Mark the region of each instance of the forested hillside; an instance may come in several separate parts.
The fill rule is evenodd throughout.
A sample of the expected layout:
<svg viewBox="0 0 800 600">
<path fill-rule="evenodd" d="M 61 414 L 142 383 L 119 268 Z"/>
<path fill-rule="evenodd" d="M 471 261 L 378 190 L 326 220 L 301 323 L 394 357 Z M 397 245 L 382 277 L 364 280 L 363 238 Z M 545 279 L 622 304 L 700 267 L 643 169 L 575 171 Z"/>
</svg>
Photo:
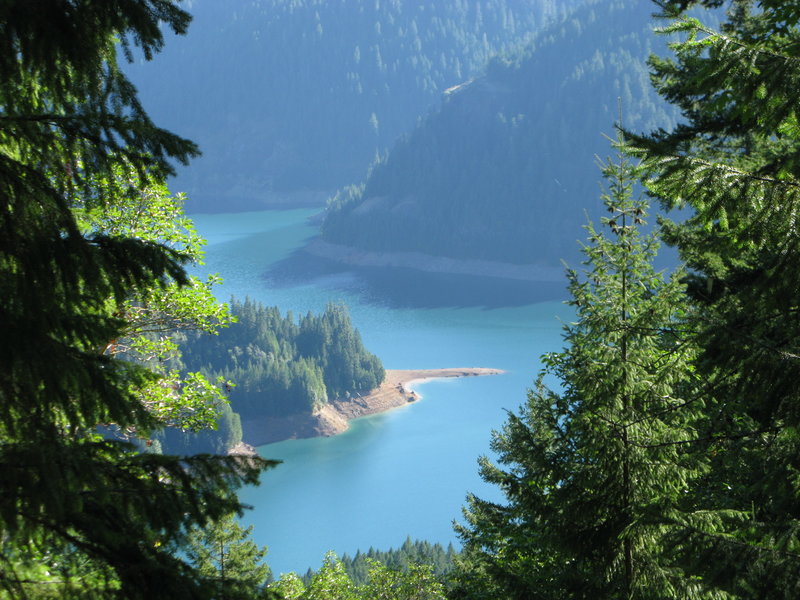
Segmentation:
<svg viewBox="0 0 800 600">
<path fill-rule="evenodd" d="M 214 336 L 190 332 L 182 336 L 182 360 L 187 371 L 200 371 L 211 380 L 219 378 L 232 382 L 229 392 L 230 408 L 225 407 L 220 417 L 217 430 L 186 434 L 174 429 L 164 431 L 161 437 L 165 449 L 176 453 L 223 452 L 241 440 L 241 419 L 264 419 L 311 412 L 336 399 L 347 399 L 359 393 L 366 393 L 381 384 L 385 374 L 380 359 L 366 350 L 359 333 L 353 326 L 345 306 L 330 304 L 320 316 L 309 313 L 297 319 L 290 313 L 282 315 L 278 307 L 267 307 L 248 299 L 243 302 L 232 299 L 231 312 L 238 321 Z"/>
<path fill-rule="evenodd" d="M 441 107 L 391 149 L 388 159 L 374 166 L 364 185 L 343 189 L 331 203 L 323 228 L 324 240 L 379 251 L 416 251 L 460 258 L 492 259 L 516 263 L 557 263 L 562 258 L 575 259 L 587 208 L 591 214 L 598 208 L 595 157 L 608 153 L 608 139 L 621 109 L 624 123 L 631 128 L 647 130 L 672 124 L 676 113 L 651 90 L 645 58 L 663 43 L 652 36 L 651 5 L 640 0 L 604 0 L 584 6 L 562 22 L 541 33 L 514 59 L 494 58 L 485 75 L 449 91 Z"/>
<path fill-rule="evenodd" d="M 465 0 L 454 2 L 426 2 L 419 0 L 225 0 L 193 0 L 192 36 L 169 43 L 153 71 L 135 63 L 127 69 L 155 117 L 199 143 L 205 153 L 190 170 L 183 170 L 173 188 L 190 195 L 189 210 L 226 210 L 257 207 L 272 202 L 315 202 L 322 206 L 329 193 L 363 177 L 376 154 L 386 149 L 437 102 L 443 91 L 481 72 L 490 56 L 509 50 L 529 39 L 535 30 L 583 0 Z"/>
</svg>

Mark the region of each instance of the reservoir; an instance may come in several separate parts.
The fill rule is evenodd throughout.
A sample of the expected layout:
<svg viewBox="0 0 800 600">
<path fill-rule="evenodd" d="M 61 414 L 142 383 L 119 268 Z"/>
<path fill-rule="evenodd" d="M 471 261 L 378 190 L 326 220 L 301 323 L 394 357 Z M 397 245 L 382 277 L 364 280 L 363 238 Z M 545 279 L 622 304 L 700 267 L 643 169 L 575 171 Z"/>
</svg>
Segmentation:
<svg viewBox="0 0 800 600">
<path fill-rule="evenodd" d="M 417 403 L 351 422 L 350 430 L 336 437 L 286 441 L 258 448 L 261 455 L 284 463 L 263 475 L 261 486 L 240 490 L 241 500 L 254 507 L 243 515 L 242 524 L 254 526 L 253 540 L 270 548 L 266 559 L 276 577 L 283 572 L 318 568 L 328 549 L 339 554 L 401 546 L 406 537 L 459 546 L 451 524 L 460 518 L 466 494 L 500 501 L 501 493 L 480 480 L 476 461 L 480 455 L 490 454 L 490 431 L 501 428 L 508 412 L 521 406 L 540 369 L 540 354 L 562 350 L 561 327 L 571 316 L 564 284 L 517 283 L 487 278 L 425 274 L 409 270 L 338 271 L 323 265 L 309 265 L 293 253 L 318 231 L 308 220 L 314 210 L 289 210 L 192 216 L 198 231 L 208 241 L 205 265 L 198 267 L 197 273 L 218 273 L 226 280 L 216 291 L 219 300 L 248 297 L 297 315 L 322 311 L 328 302 L 346 303 L 368 349 L 378 355 L 388 369 L 419 369 L 453 367 L 492 367 L 508 371 L 504 375 L 426 382 L 414 388 L 424 397 Z"/>
</svg>

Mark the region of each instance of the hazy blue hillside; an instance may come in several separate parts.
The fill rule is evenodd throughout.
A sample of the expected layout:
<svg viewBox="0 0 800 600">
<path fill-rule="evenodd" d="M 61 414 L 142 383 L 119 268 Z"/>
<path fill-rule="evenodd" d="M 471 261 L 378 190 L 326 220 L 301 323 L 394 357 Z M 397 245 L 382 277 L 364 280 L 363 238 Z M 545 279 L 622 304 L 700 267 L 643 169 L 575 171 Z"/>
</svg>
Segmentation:
<svg viewBox="0 0 800 600">
<path fill-rule="evenodd" d="M 444 90 L 478 73 L 490 57 L 527 41 L 538 27 L 585 0 L 463 0 L 440 2 L 409 0 L 195 0 L 187 4 L 194 17 L 188 36 L 170 40 L 155 66 L 132 64 L 129 70 L 151 115 L 161 124 L 200 143 L 204 156 L 182 171 L 172 188 L 189 193 L 189 210 L 227 210 L 261 206 L 269 201 L 316 202 L 321 206 L 331 191 L 364 177 L 377 152 L 385 150 L 436 103 Z"/>
<path fill-rule="evenodd" d="M 448 93 L 440 108 L 392 148 L 387 160 L 375 165 L 365 185 L 342 190 L 331 205 L 323 229 L 324 240 L 379 251 L 418 251 L 451 257 L 501 260 L 518 263 L 556 263 L 562 257 L 575 260 L 587 208 L 591 214 L 599 204 L 598 172 L 595 155 L 607 156 L 611 148 L 602 134 L 612 135 L 620 98 L 625 125 L 638 131 L 671 124 L 675 114 L 651 92 L 645 59 L 659 42 L 652 33 L 652 4 L 638 0 L 602 0 L 578 9 L 570 18 L 540 34 L 516 60 L 492 60 L 486 74 Z"/>
</svg>

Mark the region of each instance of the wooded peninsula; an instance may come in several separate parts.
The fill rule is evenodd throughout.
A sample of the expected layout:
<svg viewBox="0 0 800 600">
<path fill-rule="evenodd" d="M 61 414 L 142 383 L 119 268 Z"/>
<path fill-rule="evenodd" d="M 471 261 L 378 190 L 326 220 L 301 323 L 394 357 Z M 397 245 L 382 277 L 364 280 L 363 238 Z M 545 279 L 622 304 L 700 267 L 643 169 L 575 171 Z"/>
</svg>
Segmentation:
<svg viewBox="0 0 800 600">
<path fill-rule="evenodd" d="M 422 397 L 411 386 L 429 379 L 499 374 L 499 369 L 469 367 L 420 370 L 385 370 L 379 358 L 366 349 L 344 306 L 329 304 L 320 316 L 309 313 L 297 319 L 290 313 L 283 315 L 277 307 L 266 307 L 249 299 L 242 301 L 233 298 L 230 304 L 231 313 L 237 320 L 213 336 L 196 333 L 176 334 L 183 350 L 179 365 L 187 372 L 198 371 L 209 380 L 225 382 L 229 404 L 221 405 L 216 429 L 194 433 L 166 428 L 155 437 L 162 451 L 182 453 L 243 451 L 243 446 L 258 446 L 282 440 L 335 435 L 347 430 L 349 420 L 409 404 Z"/>
</svg>

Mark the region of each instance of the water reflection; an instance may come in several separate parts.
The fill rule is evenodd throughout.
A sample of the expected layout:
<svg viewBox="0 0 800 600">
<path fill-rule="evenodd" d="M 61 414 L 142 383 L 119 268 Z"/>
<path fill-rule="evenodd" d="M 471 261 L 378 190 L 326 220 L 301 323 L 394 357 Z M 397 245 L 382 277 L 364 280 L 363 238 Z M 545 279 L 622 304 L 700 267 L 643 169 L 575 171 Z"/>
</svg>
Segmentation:
<svg viewBox="0 0 800 600">
<path fill-rule="evenodd" d="M 331 289 L 347 291 L 356 295 L 362 302 L 393 308 L 466 308 L 477 307 L 488 309 L 519 307 L 537 303 L 564 299 L 566 281 L 548 281 L 534 282 L 483 276 L 424 272 L 416 269 L 396 267 L 351 267 L 297 250 L 282 260 L 271 265 L 264 275 L 269 287 L 281 289 L 310 284 Z"/>
</svg>

